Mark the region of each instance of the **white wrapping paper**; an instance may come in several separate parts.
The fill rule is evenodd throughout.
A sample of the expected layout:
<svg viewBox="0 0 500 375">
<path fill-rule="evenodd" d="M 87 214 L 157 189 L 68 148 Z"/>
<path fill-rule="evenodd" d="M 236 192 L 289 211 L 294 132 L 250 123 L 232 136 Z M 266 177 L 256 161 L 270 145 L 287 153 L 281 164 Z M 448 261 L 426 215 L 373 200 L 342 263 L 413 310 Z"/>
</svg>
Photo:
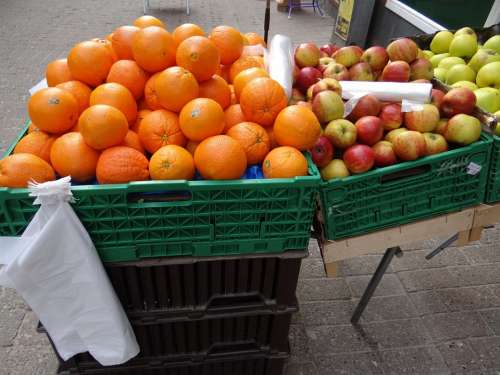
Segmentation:
<svg viewBox="0 0 500 375">
<path fill-rule="evenodd" d="M 289 37 L 278 34 L 273 37 L 269 46 L 269 52 L 267 60 L 269 74 L 271 78 L 277 81 L 284 88 L 288 98 L 291 97 L 293 81 L 293 71 L 294 65 L 293 48 L 292 43 Z"/>
</svg>

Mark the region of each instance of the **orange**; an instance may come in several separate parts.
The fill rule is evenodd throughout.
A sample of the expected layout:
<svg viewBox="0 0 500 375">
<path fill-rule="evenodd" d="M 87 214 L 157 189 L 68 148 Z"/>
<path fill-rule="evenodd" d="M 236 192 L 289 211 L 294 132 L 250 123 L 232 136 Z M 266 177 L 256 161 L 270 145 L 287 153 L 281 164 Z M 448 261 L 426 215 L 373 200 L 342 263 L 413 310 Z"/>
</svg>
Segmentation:
<svg viewBox="0 0 500 375">
<path fill-rule="evenodd" d="M 30 121 L 28 129 L 28 133 L 34 132 L 38 132 L 41 130 L 39 129 L 31 122 Z"/>
<path fill-rule="evenodd" d="M 314 113 L 306 107 L 297 105 L 292 105 L 282 110 L 277 117 L 275 121 L 273 130 L 275 138 L 278 144 L 282 146 L 291 146 L 303 151 L 312 148 L 321 134 L 321 126 Z"/>
<path fill-rule="evenodd" d="M 211 136 L 220 134 L 224 128 L 224 113 L 221 106 L 215 100 L 204 98 L 198 98 L 191 101 L 184 106 L 179 116 L 180 128 L 186 137 L 191 140 L 200 141 Z"/>
<path fill-rule="evenodd" d="M 135 61 L 145 70 L 151 73 L 158 72 L 176 64 L 175 63 L 176 45 L 172 35 L 162 28 L 157 26 L 150 26 L 140 30 L 135 35 L 132 42 L 132 51 Z"/>
<path fill-rule="evenodd" d="M 54 143 L 50 153 L 50 159 L 53 167 L 60 177 L 71 176 L 72 180 L 79 182 L 85 182 L 93 180 L 95 176 L 97 162 L 99 158 L 100 153 L 86 144 L 81 134 L 77 132 L 70 132 L 59 137 Z"/>
<path fill-rule="evenodd" d="M 133 181 L 143 181 L 149 179 L 149 172 L 148 167 L 149 163 L 146 157 L 140 152 L 133 148 L 124 146 L 116 146 L 104 150 L 100 156 L 97 164 L 96 173 L 97 180 L 100 184 L 117 183 L 127 183 Z"/>
<path fill-rule="evenodd" d="M 59 59 L 50 62 L 47 66 L 45 74 L 48 86 L 51 87 L 58 85 L 60 83 L 72 80 L 73 78 L 70 71 L 67 63 L 67 59 Z"/>
<path fill-rule="evenodd" d="M 188 38 L 194 36 L 205 36 L 205 33 L 203 29 L 199 26 L 195 24 L 187 23 L 180 25 L 174 30 L 172 34 L 177 45 L 178 45 L 183 41 Z"/>
<path fill-rule="evenodd" d="M 97 150 L 101 150 L 121 143 L 124 139 L 128 130 L 128 123 L 124 114 L 113 106 L 102 104 L 98 104 L 90 107 L 81 114 L 78 125 L 79 130 L 87 144 L 91 147 Z"/>
<path fill-rule="evenodd" d="M 200 142 L 196 142 L 196 141 L 189 140 L 186 145 L 185 148 L 186 150 L 190 152 L 190 154 L 194 156 L 195 151 Z"/>
<path fill-rule="evenodd" d="M 133 60 L 132 47 L 132 42 L 135 35 L 140 29 L 139 27 L 126 25 L 117 28 L 112 34 L 111 41 L 113 49 L 119 59 Z"/>
<path fill-rule="evenodd" d="M 239 73 L 247 69 L 255 67 L 264 69 L 265 67 L 264 61 L 262 57 L 258 56 L 243 56 L 240 58 L 231 65 L 229 72 L 229 76 L 230 82 L 234 82 L 234 80 Z"/>
<path fill-rule="evenodd" d="M 220 65 L 219 70 L 217 73 L 219 75 L 228 83 L 230 82 L 230 71 L 231 65 Z"/>
<path fill-rule="evenodd" d="M 140 139 L 137 133 L 129 129 L 123 141 L 120 145 L 121 146 L 125 146 L 133 148 L 139 151 L 144 154 L 145 152 L 144 148 L 141 143 Z"/>
<path fill-rule="evenodd" d="M 225 125 L 224 132 L 226 132 L 233 126 L 239 123 L 246 121 L 243 113 L 239 104 L 234 104 L 230 106 L 225 110 Z"/>
<path fill-rule="evenodd" d="M 242 122 L 230 128 L 226 134 L 239 142 L 245 150 L 247 161 L 249 165 L 260 163 L 264 160 L 270 149 L 270 139 L 265 129 L 259 125 L 251 122 Z"/>
<path fill-rule="evenodd" d="M 269 127 L 265 128 L 267 132 L 270 142 L 270 150 L 271 150 L 279 146 L 276 141 L 274 135 L 273 127 Z"/>
<path fill-rule="evenodd" d="M 108 83 L 112 82 L 121 84 L 129 90 L 133 96 L 136 101 L 143 96 L 146 83 L 149 77 L 147 73 L 134 61 L 130 60 L 119 60 L 112 65 L 106 80 Z"/>
<path fill-rule="evenodd" d="M 40 131 L 36 132 L 33 132 L 26 135 L 18 142 L 13 151 L 14 154 L 19 153 L 27 153 L 35 155 L 50 163 L 50 151 L 53 144 L 57 137 L 52 136 Z"/>
<path fill-rule="evenodd" d="M 149 172 L 152 180 L 191 180 L 195 173 L 193 157 L 188 151 L 181 147 L 176 145 L 168 145 L 162 147 L 152 155 L 149 164 Z"/>
<path fill-rule="evenodd" d="M 106 38 L 107 39 L 98 38 L 94 38 L 90 40 L 93 42 L 96 42 L 105 46 L 108 51 L 111 55 L 114 63 L 115 62 L 118 60 L 118 57 L 116 53 L 113 48 L 111 41 Z"/>
<path fill-rule="evenodd" d="M 40 183 L 55 180 L 55 173 L 49 163 L 35 155 L 27 153 L 18 153 L 6 157 L 0 160 L 0 187 L 21 188 L 27 187 L 29 181 L 33 181 Z"/>
<path fill-rule="evenodd" d="M 266 47 L 266 44 L 263 37 L 262 36 L 258 34 L 253 32 L 248 32 L 250 33 L 245 33 L 244 35 L 251 46 L 252 45 L 256 45 L 261 44 L 262 46 Z"/>
<path fill-rule="evenodd" d="M 220 104 L 223 109 L 225 109 L 230 105 L 231 101 L 231 91 L 228 85 L 224 79 L 217 75 L 213 75 L 210 79 L 200 83 L 199 88 L 199 97 L 204 98 L 209 98 L 214 100 Z"/>
<path fill-rule="evenodd" d="M 31 120 L 36 127 L 45 132 L 50 133 L 63 133 L 72 128 L 78 119 L 79 111 L 78 103 L 74 96 L 68 92 L 59 88 L 53 87 L 49 87 L 38 91 L 29 98 L 28 105 L 28 111 Z"/>
<path fill-rule="evenodd" d="M 171 144 L 182 146 L 186 143 L 186 139 L 179 126 L 179 120 L 177 114 L 166 110 L 156 110 L 146 115 L 141 122 L 138 133 L 140 140 L 143 146 L 148 152 L 153 153 L 162 147 Z"/>
<path fill-rule="evenodd" d="M 226 135 L 218 135 L 207 138 L 199 144 L 195 151 L 194 160 L 196 168 L 205 179 L 217 180 L 238 179 L 244 174 L 247 166 L 246 154 L 242 146 L 234 139 Z"/>
<path fill-rule="evenodd" d="M 217 71 L 220 65 L 220 58 L 218 49 L 211 40 L 203 36 L 193 36 L 186 39 L 179 44 L 176 54 L 176 59 L 177 65 L 189 70 L 199 82 L 210 79 Z"/>
<path fill-rule="evenodd" d="M 253 79 L 265 77 L 269 77 L 268 73 L 264 69 L 260 68 L 254 68 L 245 69 L 236 76 L 233 82 L 234 91 L 237 99 L 239 99 L 242 91 L 246 84 L 253 80 Z"/>
<path fill-rule="evenodd" d="M 158 101 L 161 106 L 168 110 L 176 112 L 180 112 L 184 105 L 199 95 L 199 87 L 194 75 L 184 68 L 176 66 L 166 69 L 157 76 L 155 80 L 155 90 Z"/>
<path fill-rule="evenodd" d="M 151 26 L 156 26 L 164 28 L 166 28 L 165 24 L 159 19 L 153 16 L 148 15 L 144 15 L 134 20 L 133 25 L 140 28 L 145 28 Z"/>
<path fill-rule="evenodd" d="M 223 25 L 222 26 L 218 26 L 213 29 L 210 34 L 209 37 L 215 44 L 220 54 L 220 60 L 222 64 L 226 65 L 231 64 L 235 61 L 240 57 L 243 50 L 243 39 L 239 31 L 232 27 Z"/>
<path fill-rule="evenodd" d="M 93 90 L 90 97 L 90 105 L 103 104 L 109 105 L 114 107 L 121 111 L 125 116 L 129 124 L 133 124 L 137 116 L 137 105 L 135 100 L 130 91 L 123 85 L 116 83 L 105 83 Z"/>
<path fill-rule="evenodd" d="M 64 90 L 72 94 L 76 100 L 78 104 L 79 108 L 79 114 L 89 107 L 90 94 L 92 90 L 85 84 L 79 81 L 73 81 L 69 81 L 58 84 L 56 87 Z"/>
<path fill-rule="evenodd" d="M 245 117 L 248 121 L 255 122 L 263 126 L 271 126 L 280 111 L 287 106 L 287 97 L 284 90 L 279 83 L 269 78 L 256 78 L 246 84 L 241 93 L 240 98 L 240 105 Z"/>
<path fill-rule="evenodd" d="M 129 129 L 135 132 L 138 133 L 139 128 L 142 120 L 146 115 L 152 112 L 151 110 L 147 109 L 141 109 L 143 110 L 139 110 L 137 116 L 135 123 Z"/>
<path fill-rule="evenodd" d="M 156 73 L 150 77 L 146 83 L 144 90 L 144 97 L 149 109 L 152 110 L 162 109 L 162 107 L 159 102 L 158 99 L 156 91 L 155 84 L 156 79 L 160 73 Z"/>
<path fill-rule="evenodd" d="M 307 175 L 308 169 L 307 161 L 303 154 L 295 148 L 286 146 L 282 146 L 274 149 L 266 156 L 262 166 L 263 173 L 265 178 L 290 178 L 298 176 L 303 176 Z"/>
<path fill-rule="evenodd" d="M 96 87 L 105 81 L 111 67 L 116 60 L 110 47 L 104 43 L 94 40 L 91 41 L 86 41 L 76 44 L 69 52 L 67 59 L 69 69 L 74 80 L 80 81 L 92 87 Z"/>
</svg>

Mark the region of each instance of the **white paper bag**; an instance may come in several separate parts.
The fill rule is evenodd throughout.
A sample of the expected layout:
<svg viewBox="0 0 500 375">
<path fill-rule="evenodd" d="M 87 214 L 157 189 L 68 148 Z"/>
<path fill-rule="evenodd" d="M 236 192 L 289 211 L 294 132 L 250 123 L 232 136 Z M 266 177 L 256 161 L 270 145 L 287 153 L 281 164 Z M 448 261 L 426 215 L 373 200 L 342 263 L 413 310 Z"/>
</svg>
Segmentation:
<svg viewBox="0 0 500 375">
<path fill-rule="evenodd" d="M 59 180 L 38 184 L 30 184 L 30 195 L 37 197 L 34 204 L 41 204 L 39 209 L 21 237 L 0 237 L 0 285 L 15 288 L 37 315 L 50 336 L 61 358 L 66 360 L 79 353 L 88 351 L 103 366 L 117 365 L 125 362 L 139 354 L 139 349 L 134 333 L 110 282 L 89 236 L 68 202 L 72 199 L 69 176 Z"/>
</svg>

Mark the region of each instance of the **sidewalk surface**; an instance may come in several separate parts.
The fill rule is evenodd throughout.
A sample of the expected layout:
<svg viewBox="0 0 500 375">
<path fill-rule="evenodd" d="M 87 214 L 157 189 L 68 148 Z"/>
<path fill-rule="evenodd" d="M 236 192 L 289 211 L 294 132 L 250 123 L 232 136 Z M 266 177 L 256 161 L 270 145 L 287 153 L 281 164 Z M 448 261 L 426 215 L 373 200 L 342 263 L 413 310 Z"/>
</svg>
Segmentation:
<svg viewBox="0 0 500 375">
<path fill-rule="evenodd" d="M 311 241 L 309 258 L 304 261 L 298 290 L 301 312 L 294 317 L 291 333 L 292 357 L 286 370 L 287 375 L 380 374 L 500 374 L 500 226 L 484 231 L 482 242 L 461 248 L 452 247 L 429 262 L 423 256 L 438 244 L 437 240 L 406 246 L 404 256 L 394 261 L 362 318 L 361 328 L 355 329 L 349 322 L 350 316 L 381 256 L 372 255 L 341 262 L 340 277 L 331 280 L 325 277 L 317 245 Z M 26 117 L 27 90 L 42 78 L 46 64 L 51 60 L 63 57 L 74 43 L 95 37 L 102 37 L 118 26 L 129 23 L 142 14 L 142 1 L 80 0 L 67 1 L 3 0 L 0 6 L 0 151 L 4 151 L 19 130 Z M 56 361 L 47 340 L 35 331 L 36 317 L 13 291 L 0 288 L 0 374 L 27 375 L 33 374 L 46 375 L 55 373 Z M 151 0 L 151 13 L 165 21 L 169 30 L 184 22 L 198 23 L 207 30 L 218 24 L 230 24 L 242 30 L 263 33 L 265 0 L 191 0 L 191 16 L 185 16 L 184 0 Z M 286 13 L 278 13 L 272 2 L 271 34 L 280 33 L 291 36 L 294 42 L 314 41 L 320 44 L 329 42 L 334 20 L 313 15 L 312 10 L 294 11 L 292 19 L 288 21 Z"/>
</svg>

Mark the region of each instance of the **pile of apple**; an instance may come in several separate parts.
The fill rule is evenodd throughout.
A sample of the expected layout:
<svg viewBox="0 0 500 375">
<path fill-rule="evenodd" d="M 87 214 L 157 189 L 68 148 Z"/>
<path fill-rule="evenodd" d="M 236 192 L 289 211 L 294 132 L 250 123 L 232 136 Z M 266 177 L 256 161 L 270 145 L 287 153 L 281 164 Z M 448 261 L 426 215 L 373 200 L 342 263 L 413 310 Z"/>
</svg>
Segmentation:
<svg viewBox="0 0 500 375">
<path fill-rule="evenodd" d="M 483 45 L 479 45 L 477 36 L 473 29 L 465 26 L 454 33 L 447 31 L 441 31 L 435 34 L 430 44 L 430 50 L 422 51 L 429 59 L 434 68 L 435 77 L 453 87 L 466 87 L 474 91 L 477 101 L 477 105 L 484 110 L 491 113 L 495 113 L 500 118 L 500 35 L 491 36 Z"/>
</svg>

